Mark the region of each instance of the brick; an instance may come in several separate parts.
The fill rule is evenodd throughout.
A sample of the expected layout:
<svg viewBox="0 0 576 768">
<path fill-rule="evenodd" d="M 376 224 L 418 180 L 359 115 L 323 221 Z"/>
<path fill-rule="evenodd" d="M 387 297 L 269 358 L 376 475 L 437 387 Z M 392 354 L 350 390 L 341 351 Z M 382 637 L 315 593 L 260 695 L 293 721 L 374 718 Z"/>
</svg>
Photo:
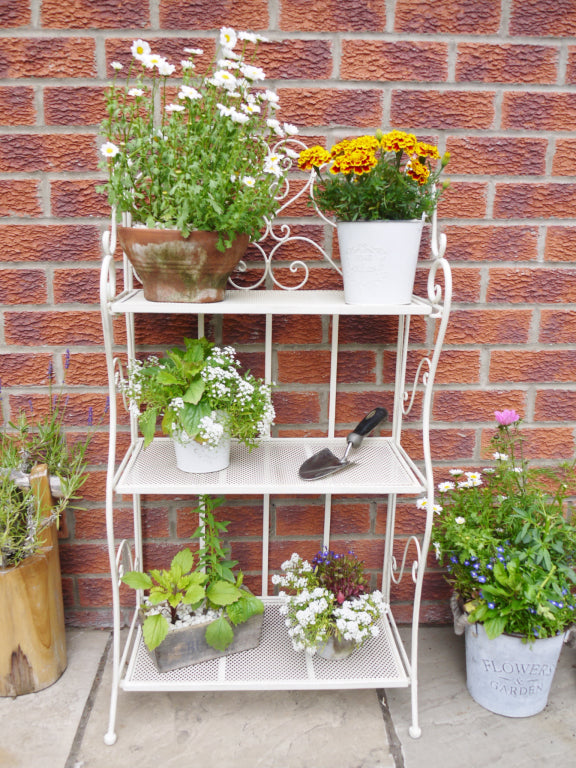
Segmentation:
<svg viewBox="0 0 576 768">
<path fill-rule="evenodd" d="M 31 13 L 30 0 L 21 0 L 16 3 L 3 3 L 0 7 L 0 27 L 5 28 L 9 28 L 23 26 L 28 26 L 31 22 Z"/>
<path fill-rule="evenodd" d="M 576 247 L 576 227 L 549 226 L 546 231 L 545 252 L 545 259 L 548 261 L 559 261 L 574 262 L 574 250 Z"/>
<path fill-rule="evenodd" d="M 46 125 L 79 125 L 83 126 L 98 125 L 106 116 L 104 96 L 104 88 L 93 86 L 63 87 L 45 87 L 44 92 L 44 113 Z"/>
<path fill-rule="evenodd" d="M 0 77 L 5 78 L 37 77 L 44 78 L 59 78 L 92 77 L 96 75 L 95 56 L 95 41 L 90 38 L 62 37 L 50 38 L 0 38 Z"/>
<path fill-rule="evenodd" d="M 433 129 L 441 129 L 470 128 L 476 130 L 494 126 L 494 92 L 466 91 L 434 91 L 412 90 L 393 90 L 390 115 L 392 124 L 399 127 L 408 126 L 412 130 L 420 128 Z"/>
<path fill-rule="evenodd" d="M 567 139 L 557 138 L 555 145 L 552 170 L 553 175 L 564 176 L 570 176 L 574 175 L 574 158 L 576 151 L 576 139 Z"/>
<path fill-rule="evenodd" d="M 535 421 L 554 421 L 561 422 L 572 421 L 576 420 L 576 391 L 570 390 L 545 390 L 537 391 L 535 401 L 534 417 Z"/>
<path fill-rule="evenodd" d="M 41 270 L 19 269 L 0 269 L 0 304 L 44 304 L 47 300 L 47 289 L 46 276 L 45 272 Z"/>
<path fill-rule="evenodd" d="M 76 541 L 89 540 L 106 540 L 106 526 L 105 509 L 96 510 L 92 508 L 87 510 L 83 509 L 77 509 L 74 514 L 75 520 L 74 528 Z M 142 518 L 143 534 L 144 538 L 165 538 L 169 537 L 168 510 L 165 506 L 153 509 L 147 508 L 143 510 Z M 114 519 L 115 535 L 119 538 L 133 538 L 133 514 L 131 508 L 127 507 L 118 511 Z"/>
<path fill-rule="evenodd" d="M 73 29 L 134 28 L 144 28 L 149 26 L 149 3 L 144 0 L 99 0 L 98 4 L 87 0 L 73 0 L 64 4 L 56 0 L 43 0 L 41 8 L 41 24 L 43 28 Z"/>
<path fill-rule="evenodd" d="M 17 180 L 7 179 L 5 180 L 0 180 L 0 216 L 16 216 L 21 217 L 38 216 L 42 214 L 42 210 L 39 197 L 39 182 L 34 179 L 25 179 Z"/>
<path fill-rule="evenodd" d="M 357 392 L 343 391 L 339 392 L 336 399 L 336 423 L 340 425 L 349 425 L 353 427 L 368 413 L 374 408 L 378 406 L 386 408 L 391 415 L 393 410 L 393 392 L 364 388 Z M 390 429 L 390 425 L 387 420 L 373 432 L 375 436 Z M 341 426 L 344 435 L 349 431 L 347 426 Z"/>
<path fill-rule="evenodd" d="M 400 0 L 396 3 L 394 31 L 412 34 L 432 34 L 441 33 L 464 34 L 492 34 L 498 32 L 500 21 L 500 2 L 496 0 L 480 0 L 473 2 L 466 0 L 449 0 L 440 4 L 432 0 Z"/>
<path fill-rule="evenodd" d="M 262 45 L 258 50 L 257 63 L 263 68 L 268 79 L 327 79 L 331 77 L 333 64 L 332 55 L 332 46 L 329 40 L 296 40 L 292 39 L 269 42 Z"/>
<path fill-rule="evenodd" d="M 461 261 L 521 261 L 536 260 L 538 253 L 538 227 L 520 226 L 501 226 L 469 225 L 464 226 L 446 225 L 443 229 L 447 237 L 447 252 L 450 262 Z"/>
<path fill-rule="evenodd" d="M 97 181 L 91 180 L 56 180 L 51 182 L 51 209 L 54 216 L 63 218 L 74 217 L 105 217 L 111 215 L 106 195 L 96 192 Z"/>
<path fill-rule="evenodd" d="M 556 427 L 552 428 L 523 428 L 523 454 L 525 458 L 531 461 L 543 459 L 560 459 L 573 458 L 574 444 L 573 429 Z M 483 430 L 481 441 L 485 452 L 489 447 L 491 438 L 495 430 Z"/>
<path fill-rule="evenodd" d="M 325 383 L 329 382 L 330 374 L 330 360 L 331 356 L 329 351 L 283 351 L 279 350 L 277 354 L 278 366 L 278 381 L 284 383 L 292 382 L 314 384 Z M 368 382 L 375 383 L 375 374 L 376 356 L 374 352 L 359 351 L 355 352 L 345 352 L 339 351 L 337 377 L 338 382 L 352 383 L 357 382 Z"/>
<path fill-rule="evenodd" d="M 109 629 L 111 621 L 111 613 L 109 605 L 106 609 L 76 609 L 68 608 L 65 612 L 65 621 L 67 627 L 72 627 L 90 629 Z M 130 619 L 126 616 L 124 627 L 129 624 Z"/>
<path fill-rule="evenodd" d="M 525 0 L 521 2 L 517 0 L 511 5 L 510 31 L 511 35 L 548 36 L 560 37 L 567 36 L 574 36 L 576 32 L 576 9 L 570 0 Z"/>
<path fill-rule="evenodd" d="M 135 340 L 137 345 L 156 345 L 162 347 L 172 344 L 182 344 L 183 337 L 197 337 L 197 320 L 196 316 L 178 315 L 136 315 L 135 320 Z M 210 336 L 208 324 L 207 326 L 206 336 Z"/>
<path fill-rule="evenodd" d="M 438 216 L 449 218 L 483 218 L 486 214 L 487 197 L 488 189 L 487 184 L 474 182 L 451 182 L 449 187 L 444 191 L 442 196 L 438 205 Z"/>
<path fill-rule="evenodd" d="M 3 387 L 9 386 L 38 385 L 46 383 L 47 373 L 52 358 L 52 354 L 34 353 L 17 353 L 3 352 L 1 359 L 1 383 Z"/>
<path fill-rule="evenodd" d="M 317 315 L 288 316 L 280 315 L 273 318 L 272 336 L 274 343 L 281 344 L 313 344 L 323 342 L 322 318 Z"/>
<path fill-rule="evenodd" d="M 528 92 L 510 91 L 504 93 L 502 105 L 502 128 L 507 129 L 512 129 L 546 131 L 572 131 L 576 118 L 576 93 L 568 92 Z"/>
<path fill-rule="evenodd" d="M 453 288 L 453 300 L 460 302 L 479 302 L 480 298 L 481 284 L 481 276 L 477 268 L 455 268 L 452 270 Z"/>
<path fill-rule="evenodd" d="M 109 611 L 112 603 L 112 591 L 111 580 L 108 578 L 97 578 L 89 576 L 85 578 L 78 578 L 78 592 L 79 606 L 91 608 L 108 608 Z M 120 584 L 120 605 L 126 607 L 134 605 L 135 599 L 135 592 L 124 584 Z"/>
<path fill-rule="evenodd" d="M 576 377 L 576 351 L 558 349 L 533 351 L 525 350 L 491 350 L 489 374 L 490 381 L 520 382 L 524 383 L 535 382 L 573 382 Z"/>
<path fill-rule="evenodd" d="M 93 423 L 99 423 L 103 419 L 106 406 L 106 398 L 103 394 L 74 392 L 61 395 L 64 399 L 63 412 L 63 424 L 81 426 L 85 428 L 89 427 L 89 416 L 91 407 Z M 51 409 L 50 394 L 33 394 L 29 395 L 10 395 L 10 405 L 13 413 L 24 412 L 28 414 L 32 422 L 49 414 Z M 83 489 L 81 496 L 88 498 Z M 94 476 L 89 473 L 89 480 Z"/>
<path fill-rule="evenodd" d="M 342 40 L 342 47 L 340 75 L 343 80 L 391 81 L 411 81 L 422 82 L 445 81 L 448 73 L 447 64 L 448 49 L 446 44 L 421 41 L 398 41 L 390 42 L 379 40 L 354 40 Z"/>
<path fill-rule="evenodd" d="M 576 214 L 576 184 L 570 183 L 537 183 L 533 184 L 509 183 L 496 184 L 494 204 L 494 217 L 503 219 L 516 218 L 574 218 Z"/>
<path fill-rule="evenodd" d="M 494 410 L 505 408 L 525 409 L 526 393 L 521 391 L 507 390 L 501 390 L 479 391 L 475 390 L 459 391 L 440 390 L 435 393 L 433 407 L 433 418 L 438 421 L 449 422 L 453 421 L 458 422 L 462 421 L 471 422 L 485 421 L 493 419 Z"/>
<path fill-rule="evenodd" d="M 455 457 L 460 457 L 460 462 L 473 459 L 476 443 L 475 430 L 460 427 L 451 429 L 432 429 L 430 437 L 432 457 L 434 462 L 441 461 L 450 461 L 452 466 Z M 420 430 L 407 428 L 402 433 L 402 446 L 414 460 L 423 460 L 422 435 Z"/>
<path fill-rule="evenodd" d="M 60 555 L 61 569 L 63 574 L 98 574 L 109 573 L 110 569 L 107 547 L 105 544 L 82 544 L 62 542 L 60 545 Z"/>
<path fill-rule="evenodd" d="M 566 84 L 572 84 L 576 83 L 576 47 L 568 46 L 568 59 L 566 69 L 565 80 Z"/>
<path fill-rule="evenodd" d="M 289 504 L 276 507 L 275 515 L 276 519 L 276 536 L 287 536 L 297 534 L 307 536 L 322 535 L 324 526 L 324 505 L 307 503 L 303 505 Z M 370 502 L 366 501 L 354 503 L 338 503 L 333 505 L 331 512 L 331 523 L 330 530 L 332 536 L 337 535 L 369 533 L 371 528 Z"/>
<path fill-rule="evenodd" d="M 466 81 L 516 83 L 556 83 L 559 52 L 557 47 L 537 45 L 521 45 L 474 43 L 460 43 L 457 48 L 456 80 L 460 82 Z"/>
<path fill-rule="evenodd" d="M 576 337 L 576 310 L 541 310 L 539 341 L 543 344 L 573 344 Z"/>
<path fill-rule="evenodd" d="M 451 313 L 446 335 L 446 344 L 461 344 L 478 343 L 479 339 L 484 344 L 502 344 L 509 343 L 516 344 L 527 343 L 529 336 L 530 327 L 532 320 L 532 310 L 491 310 L 487 309 L 475 310 L 465 309 L 467 310 L 456 310 Z"/>
<path fill-rule="evenodd" d="M 452 154 L 448 168 L 450 173 L 458 174 L 495 175 L 543 175 L 545 171 L 546 152 L 548 143 L 546 139 L 510 137 L 451 137 L 447 140 L 446 149 Z"/>
<path fill-rule="evenodd" d="M 98 166 L 95 137 L 91 135 L 37 134 L 13 134 L 0 137 L 0 172 L 26 172 L 41 171 L 48 172 L 97 170 Z"/>
<path fill-rule="evenodd" d="M 106 359 L 104 353 L 87 353 L 76 351 L 68 355 L 63 353 L 61 362 L 64 373 L 67 386 L 107 386 L 108 382 L 107 375 Z"/>
<path fill-rule="evenodd" d="M 547 268 L 521 269 L 494 268 L 490 270 L 487 294 L 487 300 L 491 302 L 502 301 L 510 303 L 527 303 L 572 302 L 576 301 L 576 270 Z"/>
<path fill-rule="evenodd" d="M 360 89 L 340 90 L 332 88 L 321 89 L 309 88 L 279 88 L 277 91 L 282 108 L 282 116 L 285 121 L 301 126 L 331 126 L 378 127 L 382 121 L 382 92 L 375 89 Z"/>
<path fill-rule="evenodd" d="M 436 383 L 442 384 L 465 383 L 478 383 L 480 379 L 480 352 L 469 350 L 452 350 L 445 348 L 441 353 L 435 377 Z M 394 381 L 395 363 L 395 352 L 385 350 L 383 358 L 383 380 L 391 385 Z M 409 352 L 407 364 L 407 381 L 412 382 L 415 377 L 418 365 L 426 353 L 413 350 Z M 428 370 L 426 366 L 420 371 L 423 373 Z"/>
<path fill-rule="evenodd" d="M 0 226 L 0 261 L 13 262 L 54 262 L 91 261 L 100 259 L 100 234 L 97 227 L 88 225 L 16 225 L 6 224 Z"/>
<path fill-rule="evenodd" d="M 0 88 L 0 125 L 33 125 L 36 120 L 36 110 L 34 100 L 34 91 L 32 87 L 16 86 L 4 86 Z"/>
<path fill-rule="evenodd" d="M 26 311 L 14 312 L 7 311 L 5 315 L 5 339 L 7 344 L 16 344 L 25 346 L 56 345 L 67 346 L 77 344 L 102 344 L 102 325 L 99 311 L 31 312 Z"/>
<path fill-rule="evenodd" d="M 69 303 L 100 304 L 99 286 L 100 271 L 96 269 L 68 269 L 54 270 L 53 281 L 54 299 L 56 303 L 61 304 Z"/>
<path fill-rule="evenodd" d="M 236 29 L 267 30 L 269 22 L 268 7 L 267 0 L 218 0 L 211 2 L 204 0 L 179 0 L 178 4 L 170 0 L 161 0 L 159 9 L 160 19 L 160 26 L 165 29 L 212 29 L 224 26 L 230 26 Z"/>
<path fill-rule="evenodd" d="M 275 423 L 279 425 L 285 424 L 318 423 L 320 416 L 320 406 L 318 394 L 313 392 L 284 392 L 277 389 L 273 395 L 273 402 L 276 413 Z"/>
<path fill-rule="evenodd" d="M 385 30 L 386 24 L 386 12 L 385 5 L 377 0 L 350 0 L 345 5 L 335 0 L 316 0 L 312 9 L 308 0 L 291 0 L 281 3 L 280 29 L 287 31 L 295 31 L 299 32 L 310 31 L 332 32 L 343 31 L 367 31 L 380 32 Z"/>
</svg>

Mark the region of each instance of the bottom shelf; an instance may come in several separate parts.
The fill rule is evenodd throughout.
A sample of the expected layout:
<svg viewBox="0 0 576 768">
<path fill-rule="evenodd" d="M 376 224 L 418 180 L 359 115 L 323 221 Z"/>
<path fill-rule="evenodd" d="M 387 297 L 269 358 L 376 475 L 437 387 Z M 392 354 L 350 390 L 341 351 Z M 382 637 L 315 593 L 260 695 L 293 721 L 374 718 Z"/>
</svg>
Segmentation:
<svg viewBox="0 0 576 768">
<path fill-rule="evenodd" d="M 393 618 L 389 612 L 380 619 L 380 633 L 376 638 L 372 638 L 360 649 L 344 660 L 330 661 L 293 650 L 283 618 L 278 611 L 279 603 L 278 598 L 264 598 L 265 610 L 261 642 L 257 648 L 218 659 L 163 673 L 158 672 L 138 630 L 125 674 L 120 684 L 125 691 L 153 691 L 264 690 L 286 690 L 405 687 L 410 684 L 409 666 Z"/>
</svg>

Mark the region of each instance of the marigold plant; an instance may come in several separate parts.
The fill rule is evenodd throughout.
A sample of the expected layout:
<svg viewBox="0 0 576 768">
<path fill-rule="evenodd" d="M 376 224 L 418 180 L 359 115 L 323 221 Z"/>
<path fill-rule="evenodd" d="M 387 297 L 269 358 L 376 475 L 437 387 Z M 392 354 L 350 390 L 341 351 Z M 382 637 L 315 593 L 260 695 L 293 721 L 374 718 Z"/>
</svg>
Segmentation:
<svg viewBox="0 0 576 768">
<path fill-rule="evenodd" d="M 298 163 L 299 169 L 307 171 L 314 169 L 316 176 L 313 192 L 314 199 L 322 212 L 334 215 L 340 221 L 409 220 L 432 214 L 443 188 L 437 187 L 440 175 L 449 160 L 448 152 L 441 158 L 437 147 L 420 141 L 412 134 L 394 130 L 386 134 L 378 130 L 374 136 L 367 135 L 339 142 L 329 151 L 318 145 L 301 151 Z M 439 160 L 435 167 L 431 162 L 435 160 Z"/>
</svg>

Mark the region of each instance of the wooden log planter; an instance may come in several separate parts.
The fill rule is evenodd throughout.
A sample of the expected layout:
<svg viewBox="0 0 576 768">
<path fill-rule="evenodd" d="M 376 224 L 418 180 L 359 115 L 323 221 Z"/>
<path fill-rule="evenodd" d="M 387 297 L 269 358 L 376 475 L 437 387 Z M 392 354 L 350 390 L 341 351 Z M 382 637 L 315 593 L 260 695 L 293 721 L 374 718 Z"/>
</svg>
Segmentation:
<svg viewBox="0 0 576 768">
<path fill-rule="evenodd" d="M 41 546 L 37 553 L 13 567 L 0 569 L 0 696 L 16 696 L 42 690 L 52 684 L 62 675 L 67 665 L 63 602 L 56 522 L 43 529 Z M 38 497 L 42 512 L 47 516 L 55 503 L 50 490 L 50 482 L 46 465 L 35 466 L 30 475 L 30 486 Z"/>
</svg>

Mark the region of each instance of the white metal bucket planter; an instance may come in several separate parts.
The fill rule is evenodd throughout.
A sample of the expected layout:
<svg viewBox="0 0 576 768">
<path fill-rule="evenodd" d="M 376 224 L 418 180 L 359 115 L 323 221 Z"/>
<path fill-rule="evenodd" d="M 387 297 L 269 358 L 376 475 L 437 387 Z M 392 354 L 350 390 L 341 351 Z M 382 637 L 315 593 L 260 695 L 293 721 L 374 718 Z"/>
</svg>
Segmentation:
<svg viewBox="0 0 576 768">
<path fill-rule="evenodd" d="M 537 714 L 546 706 L 553 677 L 564 639 L 563 635 L 542 639 L 537 639 L 530 643 L 522 641 L 522 637 L 503 634 L 494 639 L 489 639 L 482 624 L 467 624 L 465 632 L 466 650 L 467 687 L 473 699 L 482 706 L 492 712 L 510 717 L 525 717 Z"/>
</svg>

